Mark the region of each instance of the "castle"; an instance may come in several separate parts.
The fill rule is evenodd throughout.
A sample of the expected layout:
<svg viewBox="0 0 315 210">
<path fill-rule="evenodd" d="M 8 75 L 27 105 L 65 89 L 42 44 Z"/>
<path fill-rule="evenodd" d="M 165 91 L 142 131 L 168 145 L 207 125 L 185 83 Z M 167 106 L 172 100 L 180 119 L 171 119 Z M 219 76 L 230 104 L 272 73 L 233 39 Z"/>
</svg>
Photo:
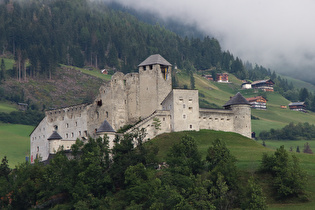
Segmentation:
<svg viewBox="0 0 315 210">
<path fill-rule="evenodd" d="M 159 54 L 154 54 L 139 64 L 139 73 L 129 73 L 125 75 L 121 72 L 117 72 L 112 76 L 111 81 L 100 87 L 98 95 L 92 104 L 84 104 L 46 111 L 44 119 L 40 122 L 30 135 L 30 157 L 32 164 L 37 157 L 44 161 L 48 159 L 49 155 L 54 154 L 62 148 L 68 151 L 78 138 L 84 141 L 90 136 L 94 138 L 101 136 L 108 135 L 110 142 L 110 147 L 113 147 L 113 140 L 115 136 L 115 132 L 124 125 L 135 124 L 132 128 L 145 128 L 147 133 L 146 140 L 163 133 L 190 130 L 210 129 L 234 132 L 239 133 L 247 137 L 251 137 L 251 113 L 250 106 L 247 100 L 239 93 L 234 96 L 223 106 L 226 109 L 205 109 L 199 108 L 199 103 L 198 90 L 176 89 L 172 89 L 172 79 L 171 77 L 172 65 Z"/>
</svg>

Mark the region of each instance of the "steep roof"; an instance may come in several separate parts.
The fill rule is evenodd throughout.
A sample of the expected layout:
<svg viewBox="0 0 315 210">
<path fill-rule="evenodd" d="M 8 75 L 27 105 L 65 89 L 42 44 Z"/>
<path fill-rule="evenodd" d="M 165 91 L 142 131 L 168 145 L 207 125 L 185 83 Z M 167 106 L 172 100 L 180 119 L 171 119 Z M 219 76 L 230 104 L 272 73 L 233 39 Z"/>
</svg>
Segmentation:
<svg viewBox="0 0 315 210">
<path fill-rule="evenodd" d="M 143 66 L 158 64 L 164 65 L 167 66 L 173 66 L 170 63 L 159 54 L 155 54 L 150 56 L 141 63 L 138 66 L 138 67 Z"/>
<path fill-rule="evenodd" d="M 243 104 L 250 105 L 250 103 L 244 98 L 240 92 L 239 92 L 229 100 L 223 107 L 229 106 L 232 105 L 236 105 Z"/>
<path fill-rule="evenodd" d="M 302 106 L 300 105 L 304 106 L 305 104 L 305 102 L 292 102 L 288 105 L 291 106 Z"/>
<path fill-rule="evenodd" d="M 274 84 L 274 83 L 271 79 L 267 79 L 265 80 L 260 80 L 252 82 L 252 85 L 257 85 L 258 84 L 265 83 L 269 82 Z"/>
<path fill-rule="evenodd" d="M 246 98 L 246 99 L 248 102 L 255 101 L 259 99 L 263 99 L 262 98 L 266 100 L 263 96 L 258 96 L 254 97 Z"/>
<path fill-rule="evenodd" d="M 101 125 L 97 130 L 97 133 L 108 132 L 115 132 L 115 131 L 108 122 L 109 121 L 105 120 L 104 121 Z"/>
<path fill-rule="evenodd" d="M 56 132 L 58 131 L 53 131 L 52 135 L 47 139 L 50 140 L 58 140 L 63 138 Z"/>
</svg>

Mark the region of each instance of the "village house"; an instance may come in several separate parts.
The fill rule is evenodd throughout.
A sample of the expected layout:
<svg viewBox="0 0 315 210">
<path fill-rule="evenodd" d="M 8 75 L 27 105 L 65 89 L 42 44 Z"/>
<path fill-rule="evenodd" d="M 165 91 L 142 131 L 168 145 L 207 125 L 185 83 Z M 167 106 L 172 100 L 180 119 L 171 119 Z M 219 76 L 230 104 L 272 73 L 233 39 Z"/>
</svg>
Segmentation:
<svg viewBox="0 0 315 210">
<path fill-rule="evenodd" d="M 253 89 L 260 89 L 266 92 L 272 92 L 274 91 L 273 84 L 274 86 L 274 82 L 270 79 L 266 79 L 268 80 L 261 80 L 252 82 L 251 85 Z"/>
<path fill-rule="evenodd" d="M 306 107 L 305 102 L 292 102 L 288 105 L 290 110 L 297 111 L 306 112 Z"/>
<path fill-rule="evenodd" d="M 213 79 L 212 75 L 204 75 L 202 76 L 208 80 L 213 81 Z"/>
<path fill-rule="evenodd" d="M 267 108 L 267 100 L 262 96 L 255 96 L 257 97 L 246 98 L 246 100 L 250 103 L 251 107 L 251 108 L 256 109 L 266 110 Z"/>
<path fill-rule="evenodd" d="M 229 82 L 228 77 L 229 76 L 228 73 L 217 73 L 216 77 L 216 81 L 218 82 L 227 83 Z"/>
<path fill-rule="evenodd" d="M 46 110 L 44 118 L 36 127 L 30 135 L 30 157 L 32 164 L 36 158 L 42 161 L 46 161 L 59 150 L 70 151 L 72 146 L 78 139 L 84 142 L 90 137 L 94 138 L 108 136 L 110 149 L 114 146 L 114 140 L 117 130 L 126 125 L 134 125 L 127 133 L 135 129 L 145 129 L 147 134 L 145 140 L 149 140 L 160 134 L 165 133 L 189 130 L 199 131 L 201 129 L 209 129 L 232 132 L 238 133 L 249 138 L 251 137 L 251 111 L 249 102 L 239 93 L 234 96 L 224 105 L 224 109 L 203 109 L 199 107 L 199 97 L 198 90 L 176 89 L 172 89 L 172 65 L 160 55 L 156 54 L 149 57 L 139 64 L 139 72 L 124 74 L 118 71 L 111 77 L 111 81 L 101 86 L 99 90 L 99 94 L 92 104 L 83 104 L 52 110 Z M 158 122 L 158 129 L 155 123 Z"/>
<path fill-rule="evenodd" d="M 252 87 L 251 83 L 249 82 L 244 82 L 244 84 L 243 82 L 241 86 L 242 88 L 243 89 L 251 89 Z"/>
</svg>

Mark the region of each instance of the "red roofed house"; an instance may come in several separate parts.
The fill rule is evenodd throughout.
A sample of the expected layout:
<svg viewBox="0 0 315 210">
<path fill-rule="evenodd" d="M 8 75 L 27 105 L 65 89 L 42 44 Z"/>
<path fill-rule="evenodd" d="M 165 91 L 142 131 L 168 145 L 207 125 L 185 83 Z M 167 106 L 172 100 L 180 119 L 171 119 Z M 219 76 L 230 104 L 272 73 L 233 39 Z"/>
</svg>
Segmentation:
<svg viewBox="0 0 315 210">
<path fill-rule="evenodd" d="M 258 109 L 266 110 L 267 109 L 266 105 L 267 101 L 263 96 L 255 96 L 257 97 L 246 98 L 246 100 L 250 103 L 251 107 L 251 108 Z"/>
</svg>

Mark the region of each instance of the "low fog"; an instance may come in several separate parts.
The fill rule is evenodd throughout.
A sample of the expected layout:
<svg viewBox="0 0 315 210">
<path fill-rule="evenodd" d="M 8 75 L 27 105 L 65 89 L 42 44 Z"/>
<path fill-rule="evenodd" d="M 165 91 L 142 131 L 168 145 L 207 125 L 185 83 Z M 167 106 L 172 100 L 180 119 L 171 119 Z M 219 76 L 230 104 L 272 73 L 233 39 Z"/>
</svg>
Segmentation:
<svg viewBox="0 0 315 210">
<path fill-rule="evenodd" d="M 146 11 L 159 16 L 164 19 L 177 19 L 186 24 L 196 24 L 199 30 L 213 36 L 219 40 L 223 49 L 228 50 L 245 61 L 259 64 L 283 74 L 292 75 L 308 80 L 315 79 L 315 27 L 313 26 L 315 18 L 315 1 L 311 0 L 245 0 L 196 0 L 192 1 L 184 0 L 115 0 L 125 6 L 141 11 Z M 108 2 L 114 1 L 112 0 L 104 0 Z M 300 74 L 302 70 L 306 74 Z"/>
</svg>

